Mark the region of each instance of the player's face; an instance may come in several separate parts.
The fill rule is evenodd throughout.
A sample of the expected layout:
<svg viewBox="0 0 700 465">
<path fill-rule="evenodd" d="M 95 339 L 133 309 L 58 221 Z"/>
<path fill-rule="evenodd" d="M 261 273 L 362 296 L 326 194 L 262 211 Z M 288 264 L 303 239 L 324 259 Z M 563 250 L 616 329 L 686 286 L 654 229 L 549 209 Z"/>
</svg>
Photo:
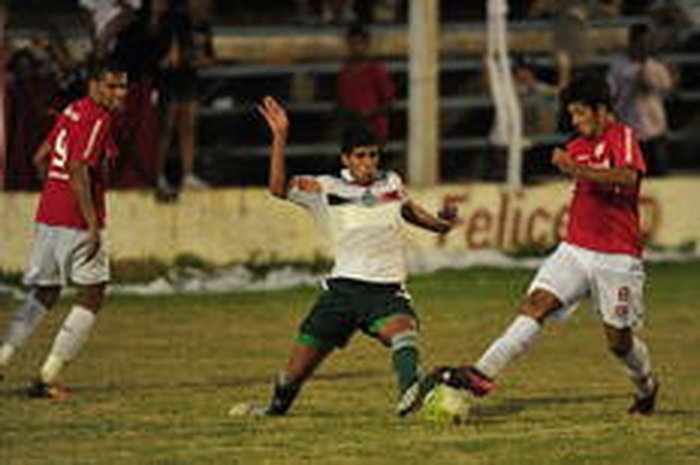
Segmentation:
<svg viewBox="0 0 700 465">
<path fill-rule="evenodd" d="M 123 107 L 125 98 L 127 93 L 127 84 L 128 86 L 127 74 L 122 72 L 106 72 L 101 78 L 94 81 L 94 95 L 99 104 L 110 110 L 117 110 Z"/>
<path fill-rule="evenodd" d="M 601 134 L 607 119 L 607 112 L 601 107 L 593 107 L 577 102 L 568 104 L 567 108 L 572 124 L 579 135 L 589 138 L 597 136 Z"/>
<path fill-rule="evenodd" d="M 379 151 L 379 147 L 374 144 L 369 146 L 360 146 L 356 147 L 348 154 L 343 154 L 341 158 L 343 164 L 349 171 L 355 181 L 361 184 L 369 184 L 374 181 L 378 173 Z"/>
</svg>

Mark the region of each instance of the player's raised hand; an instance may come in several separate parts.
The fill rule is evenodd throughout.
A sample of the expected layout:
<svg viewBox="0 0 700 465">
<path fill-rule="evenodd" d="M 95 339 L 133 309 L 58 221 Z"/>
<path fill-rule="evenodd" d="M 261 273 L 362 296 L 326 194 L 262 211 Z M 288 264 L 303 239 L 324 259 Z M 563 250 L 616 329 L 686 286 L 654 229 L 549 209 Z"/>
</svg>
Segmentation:
<svg viewBox="0 0 700 465">
<path fill-rule="evenodd" d="M 558 147 L 553 150 L 551 159 L 552 163 L 561 171 L 566 174 L 573 175 L 578 165 L 567 151 Z"/>
<path fill-rule="evenodd" d="M 272 96 L 266 96 L 258 106 L 258 110 L 266 120 L 275 138 L 286 138 L 288 132 L 289 124 L 288 116 L 284 107 L 277 102 Z"/>
</svg>

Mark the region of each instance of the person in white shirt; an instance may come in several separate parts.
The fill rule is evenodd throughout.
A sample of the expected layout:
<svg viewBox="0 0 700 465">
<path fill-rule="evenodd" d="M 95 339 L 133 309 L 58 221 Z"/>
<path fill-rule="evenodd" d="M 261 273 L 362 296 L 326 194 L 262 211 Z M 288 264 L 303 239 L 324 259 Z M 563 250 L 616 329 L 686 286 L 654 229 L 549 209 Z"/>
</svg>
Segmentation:
<svg viewBox="0 0 700 465">
<path fill-rule="evenodd" d="M 629 34 L 629 46 L 627 54 L 612 63 L 608 73 L 608 80 L 612 93 L 615 112 L 620 121 L 632 127 L 637 134 L 648 169 L 648 175 L 664 175 L 667 170 L 667 139 L 668 125 L 664 103 L 664 97 L 673 88 L 674 78 L 670 69 L 662 62 L 650 56 L 653 43 L 653 30 L 645 24 L 631 26 Z"/>
<path fill-rule="evenodd" d="M 455 210 L 444 210 L 435 217 L 409 198 L 398 174 L 378 169 L 380 148 L 372 131 L 364 125 L 351 129 L 344 136 L 340 159 L 344 167 L 339 175 L 295 176 L 288 180 L 285 167 L 285 148 L 289 125 L 285 109 L 272 97 L 265 97 L 259 108 L 272 133 L 269 190 L 274 196 L 294 202 L 309 210 L 326 233 L 330 234 L 334 248 L 335 263 L 323 291 L 302 323 L 288 363 L 284 371 L 277 377 L 271 402 L 266 408 L 252 408 L 242 413 L 274 416 L 286 414 L 303 385 L 319 365 L 334 349 L 343 347 L 358 329 L 391 349 L 399 396 L 396 412 L 400 417 L 416 410 L 424 393 L 420 393 L 417 317 L 405 287 L 406 269 L 403 250 L 404 242 L 404 226 L 406 222 L 436 233 L 446 233 L 452 228 L 456 215 Z"/>
</svg>

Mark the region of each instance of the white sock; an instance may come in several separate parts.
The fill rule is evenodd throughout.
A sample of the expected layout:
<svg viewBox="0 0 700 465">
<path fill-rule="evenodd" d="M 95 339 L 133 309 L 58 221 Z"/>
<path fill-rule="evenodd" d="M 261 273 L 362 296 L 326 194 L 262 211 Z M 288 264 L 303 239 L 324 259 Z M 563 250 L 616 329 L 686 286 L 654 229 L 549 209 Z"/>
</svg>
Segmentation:
<svg viewBox="0 0 700 465">
<path fill-rule="evenodd" d="M 640 395 L 644 396 L 649 394 L 653 388 L 653 381 L 651 375 L 651 363 L 648 349 L 645 343 L 637 337 L 633 337 L 633 342 L 630 351 L 624 356 L 618 358 L 624 365 L 628 376 Z"/>
<path fill-rule="evenodd" d="M 0 346 L 0 367 L 7 366 L 16 349 L 31 335 L 47 312 L 47 308 L 35 297 L 33 293 L 29 293 L 20 307 L 13 316 L 11 320 L 7 331 L 4 337 L 2 346 Z"/>
<path fill-rule="evenodd" d="M 492 343 L 475 365 L 475 368 L 488 377 L 493 378 L 510 362 L 527 350 L 534 341 L 542 326 L 536 320 L 531 317 L 523 315 L 519 315 L 513 321 L 504 333 Z"/>
<path fill-rule="evenodd" d="M 55 338 L 50 352 L 41 370 L 41 380 L 46 383 L 53 383 L 64 365 L 75 357 L 87 339 L 96 318 L 95 314 L 91 311 L 81 306 L 74 305 Z"/>
</svg>

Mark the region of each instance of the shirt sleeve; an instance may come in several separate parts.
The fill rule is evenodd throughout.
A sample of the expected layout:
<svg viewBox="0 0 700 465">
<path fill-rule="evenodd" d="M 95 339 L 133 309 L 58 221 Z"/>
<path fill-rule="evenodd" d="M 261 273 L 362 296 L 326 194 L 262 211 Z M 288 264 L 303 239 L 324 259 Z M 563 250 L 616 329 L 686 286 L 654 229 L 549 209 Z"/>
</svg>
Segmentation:
<svg viewBox="0 0 700 465">
<path fill-rule="evenodd" d="M 100 162 L 101 155 L 105 150 L 105 143 L 107 139 L 108 125 L 108 121 L 103 117 L 95 118 L 81 118 L 70 126 L 67 141 L 68 158 L 72 160 L 77 160 L 86 163 L 95 168 Z"/>
<path fill-rule="evenodd" d="M 384 64 L 382 63 L 378 63 L 375 72 L 377 85 L 378 99 L 381 104 L 388 104 L 392 102 L 395 96 L 395 91 L 393 83 Z"/>
<path fill-rule="evenodd" d="M 318 176 L 303 175 L 301 176 L 295 176 L 290 180 L 289 187 L 287 194 L 287 199 L 303 207 L 312 209 L 318 207 L 323 201 L 325 190 L 323 180 Z"/>
<path fill-rule="evenodd" d="M 628 126 L 620 125 L 620 129 L 616 132 L 616 136 L 611 145 L 612 149 L 611 157 L 613 166 L 620 168 L 622 167 L 629 168 L 642 172 L 646 172 L 646 166 L 643 155 L 636 137 L 632 129 Z"/>
</svg>

